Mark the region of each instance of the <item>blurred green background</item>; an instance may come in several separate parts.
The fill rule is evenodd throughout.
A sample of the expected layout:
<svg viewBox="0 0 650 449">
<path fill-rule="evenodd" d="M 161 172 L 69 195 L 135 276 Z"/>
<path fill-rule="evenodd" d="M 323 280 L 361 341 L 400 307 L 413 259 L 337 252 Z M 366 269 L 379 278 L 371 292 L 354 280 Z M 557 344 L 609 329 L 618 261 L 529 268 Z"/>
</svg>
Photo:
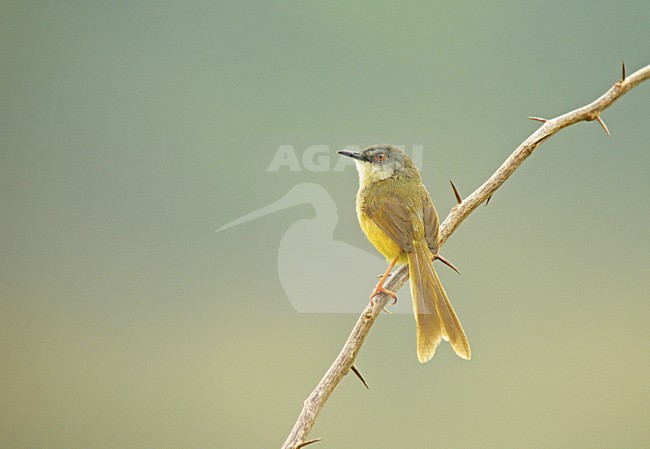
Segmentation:
<svg viewBox="0 0 650 449">
<path fill-rule="evenodd" d="M 323 186 L 336 202 L 339 218 L 333 238 L 373 252 L 358 227 L 353 206 L 357 182 L 355 170 L 267 169 L 280 145 L 293 145 L 299 160 L 309 145 L 328 145 L 332 155 L 345 144 L 366 145 L 384 142 L 424 146 L 423 177 L 443 218 L 454 203 L 448 179 L 469 195 L 538 125 L 526 116 L 553 117 L 592 101 L 618 79 L 623 58 L 630 72 L 648 63 L 648 1 L 598 2 L 262 2 L 0 2 L 0 355 L 0 448 L 230 448 L 281 447 L 307 396 L 341 348 L 358 315 L 296 313 L 278 280 L 278 243 L 293 222 L 314 217 L 314 208 L 304 204 L 216 234 L 213 230 L 278 198 L 303 181 Z M 608 138 L 596 123 L 576 125 L 545 142 L 485 207 L 470 217 L 443 249 L 464 275 L 439 270 L 472 345 L 473 361 L 459 360 L 445 343 L 427 366 L 417 363 L 413 317 L 406 315 L 381 316 L 356 361 L 371 386 L 369 392 L 353 377 L 347 375 L 325 407 L 311 435 L 325 439 L 318 447 L 581 448 L 647 447 L 650 394 L 648 349 L 650 302 L 650 85 L 641 85 L 603 114 L 613 136 Z M 375 283 L 376 267 L 351 267 L 365 293 Z M 368 297 L 336 290 L 337 279 L 331 279 L 334 295 L 345 296 L 359 313 Z M 308 266 L 324 255 L 307 251 L 298 265 Z M 408 288 L 399 295 L 408 306 Z"/>
</svg>

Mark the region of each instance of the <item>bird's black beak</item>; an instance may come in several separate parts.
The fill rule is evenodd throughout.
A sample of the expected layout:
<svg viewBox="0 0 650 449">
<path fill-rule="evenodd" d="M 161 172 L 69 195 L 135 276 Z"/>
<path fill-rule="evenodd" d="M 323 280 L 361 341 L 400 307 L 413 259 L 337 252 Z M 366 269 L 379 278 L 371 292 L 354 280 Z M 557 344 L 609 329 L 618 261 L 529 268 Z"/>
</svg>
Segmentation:
<svg viewBox="0 0 650 449">
<path fill-rule="evenodd" d="M 342 150 L 341 151 L 337 151 L 338 154 L 349 157 L 359 160 L 364 160 L 359 152 L 354 152 Z"/>
</svg>

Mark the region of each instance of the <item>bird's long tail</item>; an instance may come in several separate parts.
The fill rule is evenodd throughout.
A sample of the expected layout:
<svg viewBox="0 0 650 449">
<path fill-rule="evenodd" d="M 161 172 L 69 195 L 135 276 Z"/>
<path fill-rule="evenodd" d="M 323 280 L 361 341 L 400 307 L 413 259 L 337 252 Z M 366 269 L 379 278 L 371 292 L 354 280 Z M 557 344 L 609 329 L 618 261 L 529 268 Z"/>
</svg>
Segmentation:
<svg viewBox="0 0 650 449">
<path fill-rule="evenodd" d="M 425 363 L 433 357 L 436 349 L 442 338 L 450 342 L 454 351 L 459 357 L 469 360 L 471 356 L 470 347 L 461 324 L 450 303 L 443 287 L 434 269 L 431 261 L 433 256 L 425 242 L 413 241 L 413 251 L 408 253 L 410 283 L 417 329 L 417 354 L 420 362 Z"/>
</svg>

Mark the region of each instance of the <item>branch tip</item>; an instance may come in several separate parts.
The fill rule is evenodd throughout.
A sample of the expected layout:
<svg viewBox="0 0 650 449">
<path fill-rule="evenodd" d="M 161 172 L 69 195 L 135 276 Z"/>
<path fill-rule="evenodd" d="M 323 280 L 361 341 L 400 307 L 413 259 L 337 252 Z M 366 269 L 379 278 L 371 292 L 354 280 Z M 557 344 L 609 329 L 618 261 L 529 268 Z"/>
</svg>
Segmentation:
<svg viewBox="0 0 650 449">
<path fill-rule="evenodd" d="M 369 387 L 367 383 L 362 375 L 356 366 L 353 364 L 351 367 L 351 369 L 354 373 L 368 390 L 369 390 Z"/>
<path fill-rule="evenodd" d="M 596 119 L 598 122 L 602 127 L 608 136 L 611 136 L 611 134 L 601 117 L 599 113 L 597 116 L 596 114 Z"/>
<path fill-rule="evenodd" d="M 451 185 L 456 199 L 458 204 L 462 203 L 462 199 L 456 187 L 453 182 L 453 181 L 450 180 Z"/>
</svg>

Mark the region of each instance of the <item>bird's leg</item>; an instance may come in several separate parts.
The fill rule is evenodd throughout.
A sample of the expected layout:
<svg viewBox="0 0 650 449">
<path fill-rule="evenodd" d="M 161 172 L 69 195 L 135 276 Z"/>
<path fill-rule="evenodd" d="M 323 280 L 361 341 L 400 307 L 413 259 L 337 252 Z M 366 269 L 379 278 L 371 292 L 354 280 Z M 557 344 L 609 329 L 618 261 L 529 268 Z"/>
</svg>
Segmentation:
<svg viewBox="0 0 650 449">
<path fill-rule="evenodd" d="M 374 304 L 373 298 L 381 293 L 385 293 L 393 298 L 393 306 L 397 301 L 397 295 L 393 292 L 384 288 L 383 285 L 387 277 L 389 276 L 399 257 L 400 256 L 396 256 L 393 260 L 384 274 L 378 283 L 375 287 L 370 297 L 371 301 Z"/>
</svg>

